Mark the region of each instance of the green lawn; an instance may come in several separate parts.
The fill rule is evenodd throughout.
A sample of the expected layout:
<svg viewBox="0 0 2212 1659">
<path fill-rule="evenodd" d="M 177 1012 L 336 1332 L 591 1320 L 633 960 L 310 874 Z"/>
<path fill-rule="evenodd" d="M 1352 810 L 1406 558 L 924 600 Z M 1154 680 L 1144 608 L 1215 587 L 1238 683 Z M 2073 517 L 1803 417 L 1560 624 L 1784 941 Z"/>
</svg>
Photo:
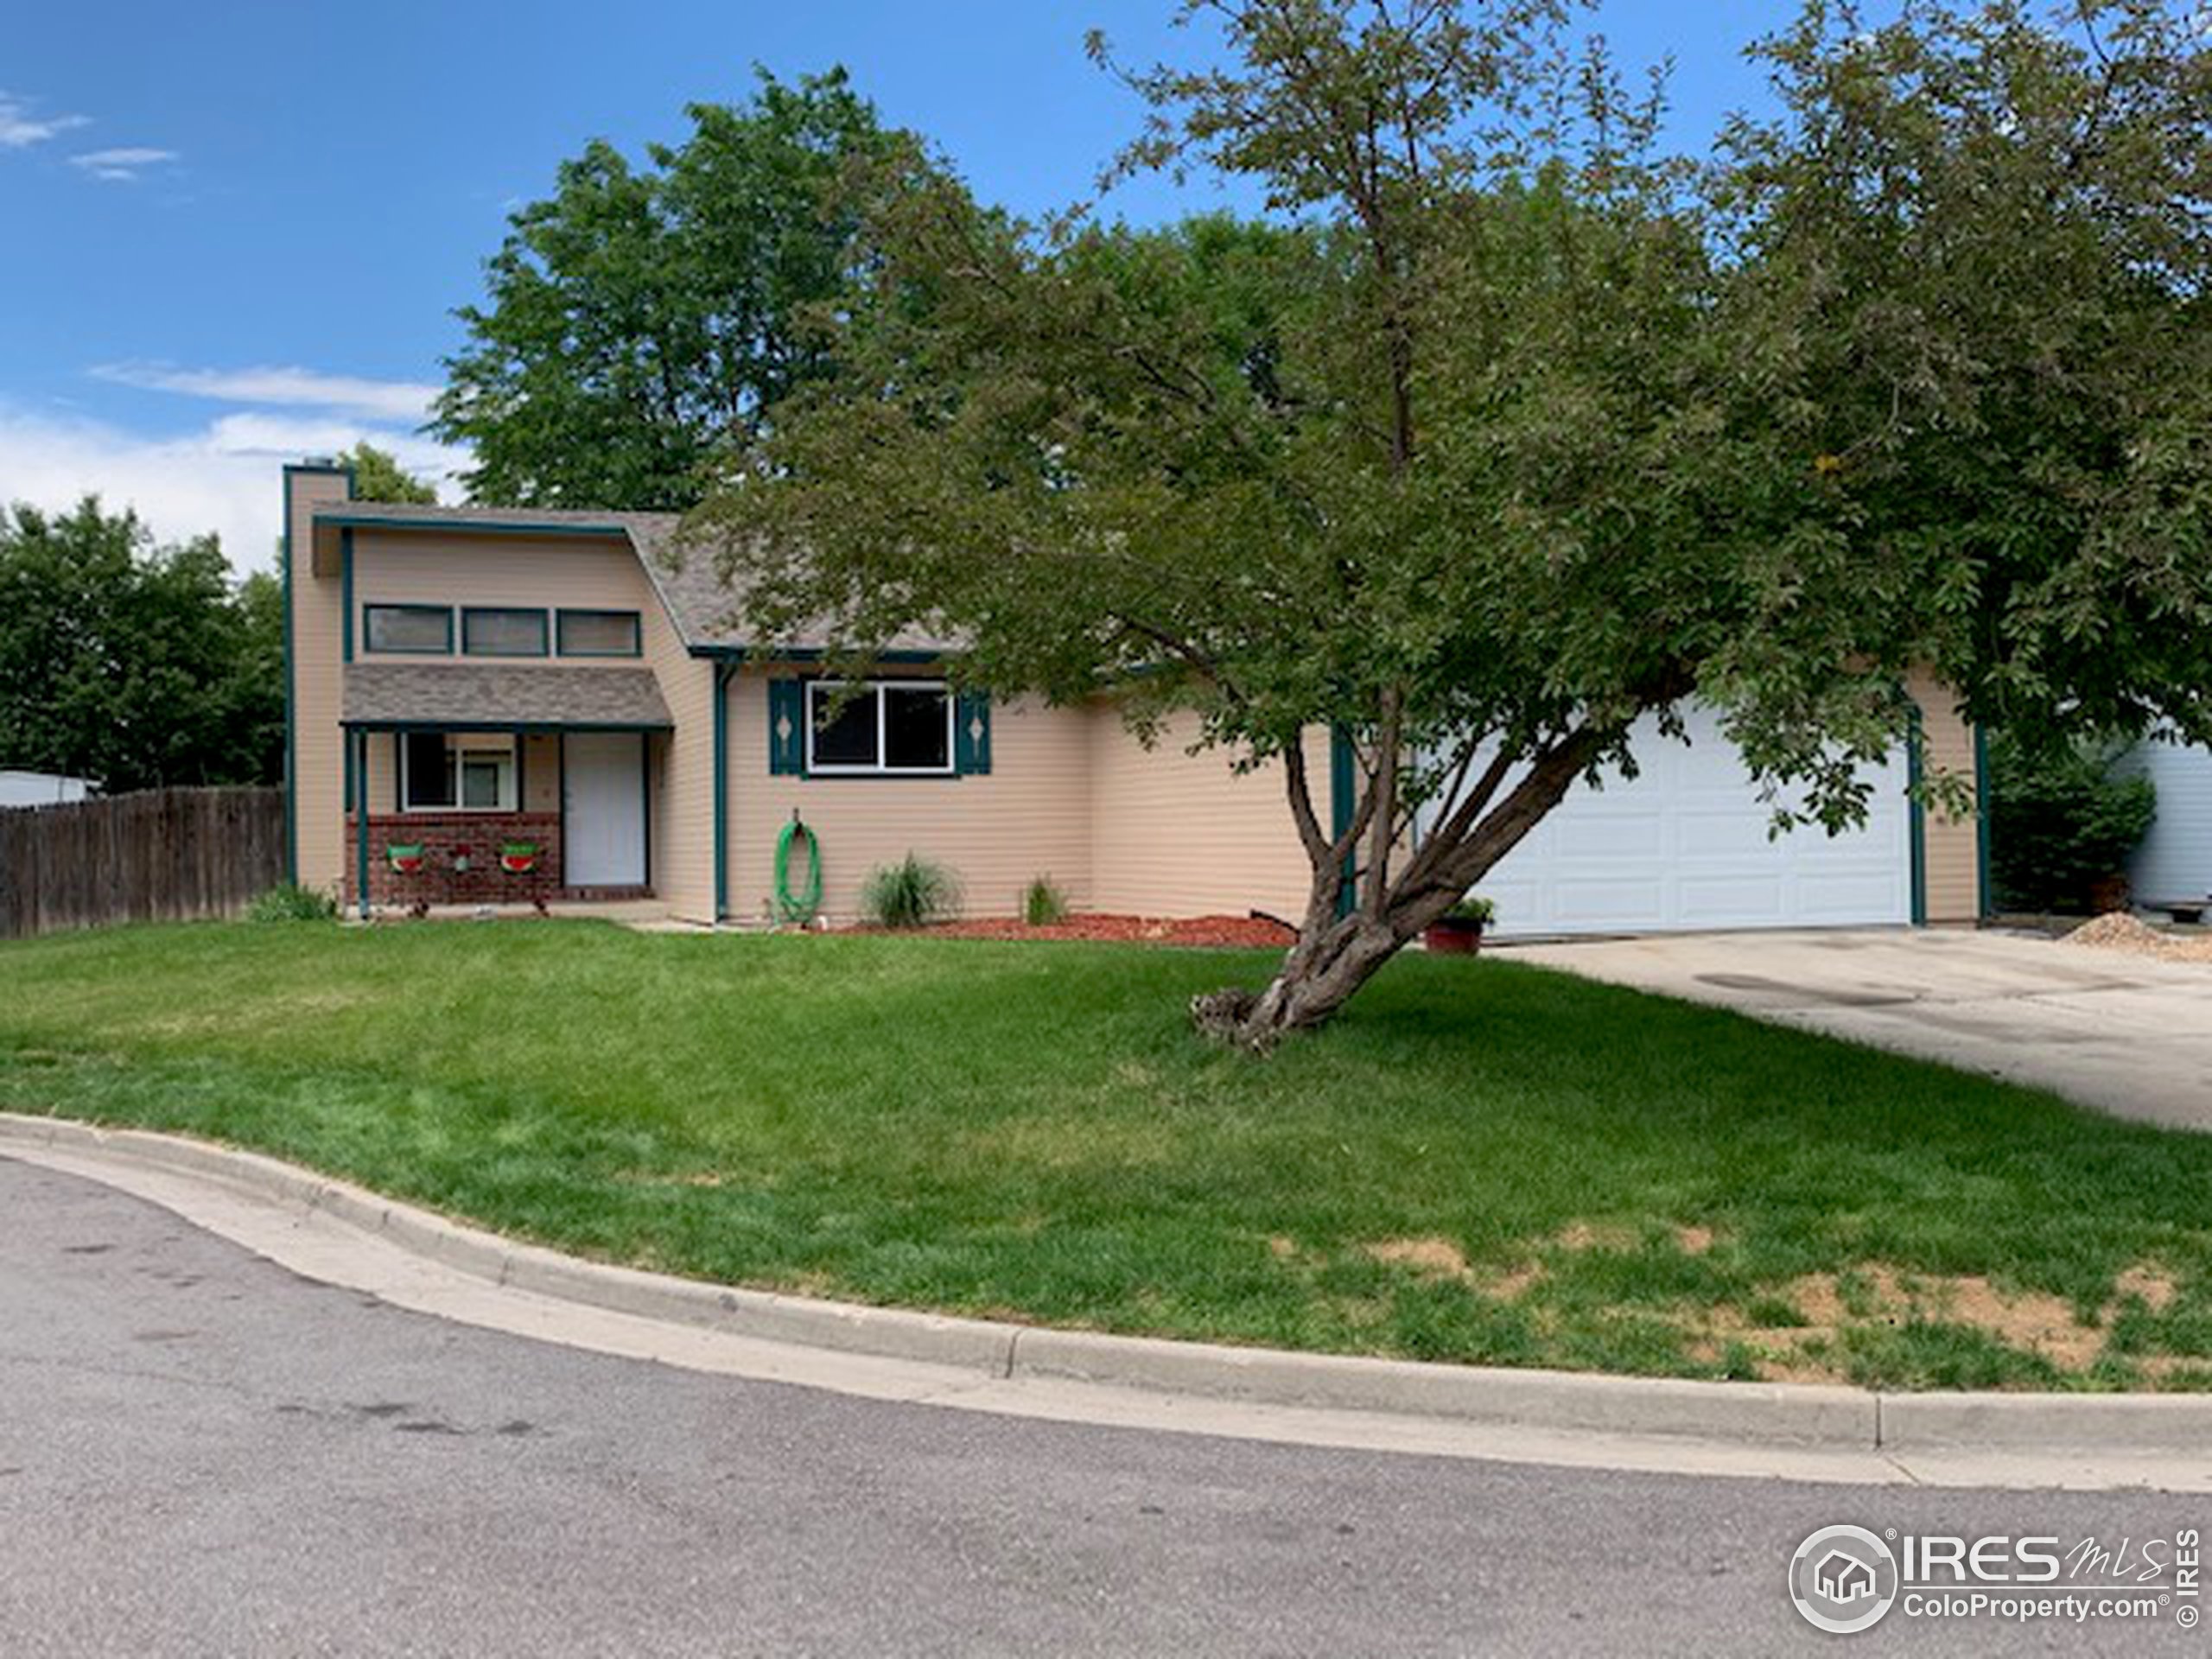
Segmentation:
<svg viewBox="0 0 2212 1659">
<path fill-rule="evenodd" d="M 0 1107 L 181 1130 L 263 1149 L 507 1231 L 608 1258 L 729 1281 L 1103 1329 L 1451 1360 L 1712 1376 L 1840 1376 L 1889 1386 L 2212 1387 L 2212 1140 L 2107 1121 L 2043 1096 L 1703 1009 L 1498 962 L 1410 957 L 1393 965 L 1335 1027 L 1262 1061 L 1206 1048 L 1183 1021 L 1190 993 L 1265 974 L 1268 956 L 871 937 L 640 937 L 595 924 L 234 925 L 125 930 L 0 946 Z"/>
</svg>

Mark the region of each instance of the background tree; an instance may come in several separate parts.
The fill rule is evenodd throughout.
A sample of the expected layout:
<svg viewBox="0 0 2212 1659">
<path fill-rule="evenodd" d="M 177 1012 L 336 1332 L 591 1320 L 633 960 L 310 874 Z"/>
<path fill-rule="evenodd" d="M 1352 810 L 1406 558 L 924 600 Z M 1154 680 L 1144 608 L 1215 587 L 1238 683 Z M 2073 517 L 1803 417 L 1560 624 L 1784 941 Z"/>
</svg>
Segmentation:
<svg viewBox="0 0 2212 1659">
<path fill-rule="evenodd" d="M 448 441 L 473 446 L 476 464 L 466 479 L 474 499 L 495 503 L 680 510 L 700 499 L 715 454 L 753 437 L 765 409 L 826 365 L 817 341 L 796 327 L 798 311 L 835 296 L 844 285 L 853 223 L 836 188 L 849 163 L 879 153 L 886 140 L 871 105 L 852 92 L 842 70 L 785 86 L 763 73 L 757 93 L 743 105 L 691 105 L 692 135 L 678 147 L 652 146 L 642 168 L 601 141 L 560 168 L 555 194 L 515 213 L 505 244 L 487 265 L 488 305 L 461 309 L 470 342 L 446 363 L 450 384 L 435 405 L 432 429 Z"/>
<path fill-rule="evenodd" d="M 1627 96 L 1603 60 L 1563 51 L 1560 6 L 1341 0 L 1219 0 L 1183 9 L 1219 22 L 1227 67 L 1129 74 L 1155 113 L 1129 164 L 1214 168 L 1263 187 L 1271 224 L 1142 234 L 1084 223 L 1033 232 L 992 222 L 917 162 L 867 224 L 874 287 L 824 340 L 839 372 L 779 404 L 747 475 L 699 516 L 760 628 L 830 617 L 855 664 L 918 621 L 973 642 L 963 672 L 996 691 L 1120 697 L 1140 730 L 1184 708 L 1243 762 L 1276 760 L 1313 876 L 1298 940 L 1268 988 L 1200 1000 L 1200 1020 L 1255 1046 L 1322 1020 L 1601 765 L 1631 766 L 1630 727 L 1697 694 L 1716 701 L 1784 817 L 1847 825 L 1865 810 L 1859 770 L 1908 730 L 1902 674 L 1934 660 L 1982 708 L 2001 692 L 2057 729 L 2122 710 L 2170 712 L 2200 731 L 2212 632 L 2190 626 L 2212 593 L 2202 533 L 2204 382 L 2186 338 L 2201 295 L 2204 56 L 2138 4 L 2095 41 L 2053 35 L 2001 2 L 1967 20 L 1916 3 L 1894 30 L 1871 34 L 1824 3 L 1769 48 L 1786 107 L 1774 124 L 1736 128 L 1701 196 L 1649 154 L 1656 106 Z M 1317 727 L 1343 733 L 1355 759 L 1348 810 L 1329 817 L 1300 743 Z"/>
<path fill-rule="evenodd" d="M 213 536 L 160 547 L 130 512 L 110 516 L 90 497 L 66 515 L 48 515 L 23 505 L 0 513 L 0 755 L 9 766 L 93 779 L 110 792 L 154 786 L 274 781 L 282 771 L 283 694 L 280 599 L 270 606 L 271 581 L 234 595 L 228 568 Z M 266 612 L 278 618 L 275 656 L 268 647 Z"/>
<path fill-rule="evenodd" d="M 336 457 L 339 462 L 353 468 L 354 499 L 378 502 L 432 505 L 437 501 L 435 486 L 405 471 L 395 456 L 364 440 Z"/>
</svg>

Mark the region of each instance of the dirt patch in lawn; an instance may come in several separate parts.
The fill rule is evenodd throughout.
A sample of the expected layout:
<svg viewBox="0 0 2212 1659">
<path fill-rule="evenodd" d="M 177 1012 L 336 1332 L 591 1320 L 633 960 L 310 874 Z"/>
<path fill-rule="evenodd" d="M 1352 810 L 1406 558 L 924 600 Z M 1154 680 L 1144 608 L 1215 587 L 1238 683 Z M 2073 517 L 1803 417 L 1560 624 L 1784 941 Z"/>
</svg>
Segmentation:
<svg viewBox="0 0 2212 1659">
<path fill-rule="evenodd" d="M 1408 1267 L 1427 1276 L 1465 1280 L 1474 1277 L 1464 1252 L 1455 1243 L 1440 1236 L 1383 1240 L 1362 1246 L 1363 1253 L 1376 1262 Z"/>
<path fill-rule="evenodd" d="M 979 918 L 934 924 L 925 931 L 928 937 L 1010 941 L 1138 944 L 1191 948 L 1285 949 L 1294 940 L 1294 929 L 1269 918 L 1223 915 L 1184 918 L 1163 918 L 1115 914 L 1078 914 L 1049 924 L 1033 925 L 1017 918 Z M 861 928 L 854 931 L 883 931 L 880 929 Z"/>
</svg>

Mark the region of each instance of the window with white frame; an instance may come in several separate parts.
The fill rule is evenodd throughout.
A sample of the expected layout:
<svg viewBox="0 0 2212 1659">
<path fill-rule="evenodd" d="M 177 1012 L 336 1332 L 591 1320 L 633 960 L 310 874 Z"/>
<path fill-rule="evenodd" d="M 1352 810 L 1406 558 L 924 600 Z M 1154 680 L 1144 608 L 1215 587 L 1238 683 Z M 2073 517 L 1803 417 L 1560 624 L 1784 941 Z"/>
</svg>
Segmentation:
<svg viewBox="0 0 2212 1659">
<path fill-rule="evenodd" d="M 860 684 L 815 680 L 807 684 L 808 741 L 807 771 L 824 774 L 906 774 L 950 775 L 954 770 L 952 700 L 942 682 L 884 682 Z"/>
<path fill-rule="evenodd" d="M 516 742 L 512 737 L 411 731 L 400 738 L 400 797 L 403 811 L 512 812 L 518 810 Z"/>
</svg>

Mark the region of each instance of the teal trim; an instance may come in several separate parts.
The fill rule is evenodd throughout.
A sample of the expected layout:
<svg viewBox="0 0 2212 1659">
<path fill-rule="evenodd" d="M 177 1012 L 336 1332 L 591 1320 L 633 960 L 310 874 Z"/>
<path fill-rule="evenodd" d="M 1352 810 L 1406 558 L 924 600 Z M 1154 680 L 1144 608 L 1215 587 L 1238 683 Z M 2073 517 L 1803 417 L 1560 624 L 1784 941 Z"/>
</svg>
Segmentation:
<svg viewBox="0 0 2212 1659">
<path fill-rule="evenodd" d="M 718 924 L 728 915 L 727 815 L 728 691 L 737 668 L 734 663 L 716 662 L 714 665 L 714 704 L 712 713 L 712 778 L 711 781 L 712 842 L 714 865 L 715 919 Z"/>
<path fill-rule="evenodd" d="M 279 563 L 283 605 L 283 631 L 285 737 L 283 785 L 284 796 L 284 867 L 287 881 L 298 880 L 297 743 L 298 731 L 294 596 L 294 550 L 290 531 L 292 514 L 291 481 L 295 474 L 343 475 L 346 481 L 346 496 L 351 499 L 353 488 L 353 469 L 332 464 L 292 463 L 281 468 Z"/>
<path fill-rule="evenodd" d="M 808 664 L 827 661 L 830 652 L 818 648 L 761 649 L 742 645 L 690 645 L 688 654 L 700 658 L 730 660 L 753 659 L 769 663 Z M 881 652 L 871 660 L 886 664 L 918 665 L 941 664 L 952 653 L 934 651 L 903 650 Z"/>
<path fill-rule="evenodd" d="M 1921 791 L 1924 775 L 1923 715 L 1916 702 L 1910 703 L 1907 743 L 1909 805 L 1910 921 L 1916 927 L 1927 925 L 1927 878 L 1926 811 Z"/>
<path fill-rule="evenodd" d="M 566 536 L 599 539 L 627 539 L 627 528 L 620 524 L 486 524 L 479 522 L 426 520 L 398 516 L 317 511 L 313 520 L 318 525 L 372 528 L 441 533 L 543 537 Z"/>
<path fill-rule="evenodd" d="M 652 818 L 650 734 L 640 733 L 639 737 L 639 776 L 644 826 L 643 858 L 643 885 L 649 889 L 652 884 Z"/>
<path fill-rule="evenodd" d="M 991 728 L 991 702 L 987 694 L 977 692 L 957 693 L 954 703 L 954 759 L 956 776 L 988 775 L 992 766 Z"/>
<path fill-rule="evenodd" d="M 665 732 L 672 729 L 671 722 L 532 721 L 522 721 L 488 719 L 480 723 L 463 719 L 429 721 L 369 719 L 341 721 L 346 729 L 365 732 L 448 732 L 504 731 L 515 734 L 553 732 Z"/>
<path fill-rule="evenodd" d="M 343 626 L 342 662 L 351 664 L 354 659 L 353 532 L 347 529 L 340 531 L 341 582 Z"/>
<path fill-rule="evenodd" d="M 1986 920 L 1997 914 L 1992 875 L 1992 817 L 1993 796 L 1986 730 L 1978 724 L 1974 728 L 1974 755 L 1976 822 L 1977 916 Z"/>
<path fill-rule="evenodd" d="M 640 614 L 635 611 L 579 608 L 560 608 L 556 613 L 555 631 L 557 653 L 563 657 L 612 658 L 633 658 L 642 656 L 642 632 Z M 630 624 L 630 645 L 626 650 L 591 650 L 572 647 L 567 636 L 570 619 L 620 619 Z"/>
<path fill-rule="evenodd" d="M 355 834 L 356 849 L 356 893 L 359 915 L 365 922 L 371 914 L 368 846 L 370 814 L 367 809 L 367 738 L 364 733 L 348 737 L 349 769 L 359 772 L 359 797 L 362 809 L 356 815 Z"/>
<path fill-rule="evenodd" d="M 514 658 L 542 658 L 551 655 L 551 635 L 548 612 L 543 607 L 462 607 L 461 613 L 461 654 L 465 656 Z M 536 649 L 510 650 L 477 649 L 469 643 L 469 623 L 476 618 L 534 618 L 539 633 Z"/>
<path fill-rule="evenodd" d="M 1355 753 L 1349 732 L 1340 724 L 1332 724 L 1331 732 L 1330 790 L 1331 839 L 1340 839 L 1350 827 L 1353 818 L 1357 788 Z M 1338 894 L 1338 912 L 1340 917 L 1350 913 L 1356 902 L 1355 883 L 1357 870 L 1356 855 L 1348 850 L 1344 860 L 1344 880 Z"/>
<path fill-rule="evenodd" d="M 449 656 L 454 654 L 454 627 L 452 607 L 416 603 L 372 603 L 363 607 L 361 650 L 372 655 Z M 380 613 L 434 613 L 443 618 L 445 642 L 441 648 L 397 649 L 377 645 L 368 620 Z"/>
</svg>

